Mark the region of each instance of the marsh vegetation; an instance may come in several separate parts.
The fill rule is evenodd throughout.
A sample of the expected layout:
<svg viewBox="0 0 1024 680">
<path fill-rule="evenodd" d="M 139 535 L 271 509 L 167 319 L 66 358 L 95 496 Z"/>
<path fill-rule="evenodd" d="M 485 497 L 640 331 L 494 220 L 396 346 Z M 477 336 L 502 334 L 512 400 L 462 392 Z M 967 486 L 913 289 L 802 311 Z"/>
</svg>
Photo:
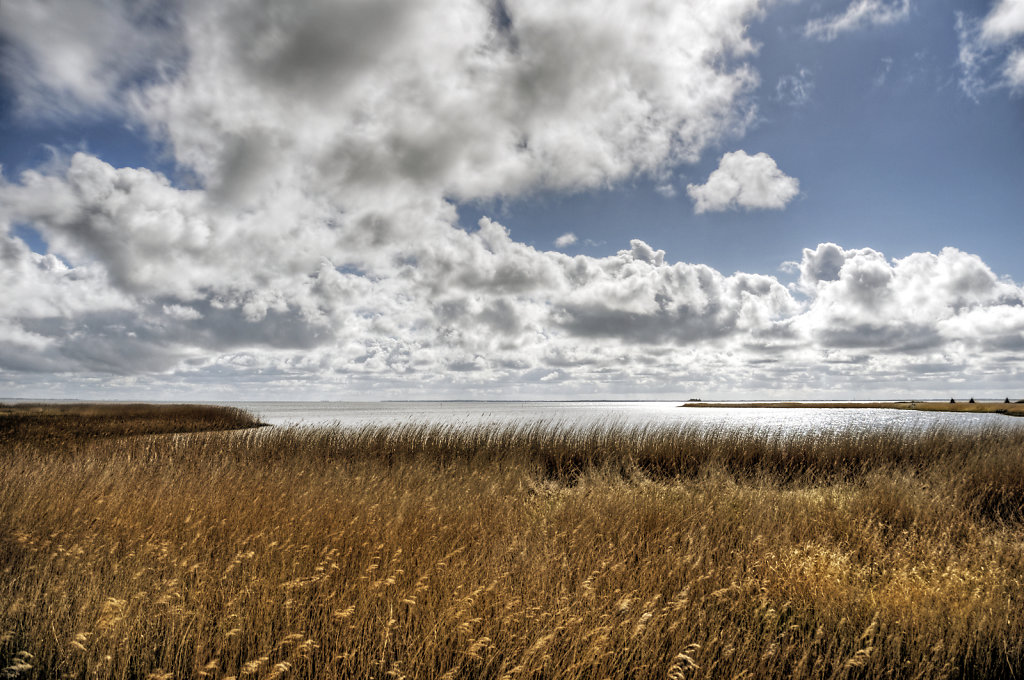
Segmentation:
<svg viewBox="0 0 1024 680">
<path fill-rule="evenodd" d="M 1 430 L 0 451 L 0 671 L 10 677 L 139 678 L 693 678 L 1014 677 L 1024 670 L 1024 433 L 1018 429 L 782 433 L 714 427 L 616 426 L 579 428 L 526 424 L 465 427 L 422 425 L 357 428 L 271 428 L 202 432 L 48 434 L 42 425 Z M 181 419 L 179 431 L 202 429 Z"/>
</svg>

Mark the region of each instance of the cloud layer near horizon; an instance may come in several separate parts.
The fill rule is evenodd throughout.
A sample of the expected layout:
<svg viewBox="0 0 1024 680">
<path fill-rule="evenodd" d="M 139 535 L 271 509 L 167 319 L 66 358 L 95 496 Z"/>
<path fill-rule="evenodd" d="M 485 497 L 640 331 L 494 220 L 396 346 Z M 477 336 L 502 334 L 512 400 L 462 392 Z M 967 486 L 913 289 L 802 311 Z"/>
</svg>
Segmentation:
<svg viewBox="0 0 1024 680">
<path fill-rule="evenodd" d="M 624 234 L 622 251 L 606 257 L 570 256 L 517 243 L 499 223 L 486 218 L 470 233 L 458 228 L 455 202 L 602 188 L 641 175 L 662 183 L 675 167 L 744 132 L 755 111 L 749 97 L 759 78 L 748 62 L 755 49 L 744 31 L 770 4 L 756 0 L 575 3 L 369 0 L 342 4 L 309 0 L 271 7 L 259 2 L 180 3 L 169 16 L 157 4 L 81 1 L 73 17 L 55 17 L 51 6 L 17 0 L 0 5 L 0 26 L 9 45 L 2 65 L 24 116 L 124 119 L 164 147 L 183 178 L 177 184 L 146 168 L 118 168 L 84 151 L 0 182 L 0 368 L 6 385 L 200 385 L 244 396 L 251 385 L 286 394 L 373 394 L 633 395 L 675 392 L 696 384 L 707 390 L 853 387 L 923 375 L 940 382 L 965 373 L 998 382 L 1000 358 L 1024 347 L 1021 287 L 996 277 L 979 258 L 953 249 L 890 260 L 879 253 L 824 244 L 803 253 L 797 283 L 789 287 L 772 274 L 722 273 L 704 265 L 666 261 L 664 252 Z M 769 156 L 728 155 L 698 193 L 701 209 L 783 207 L 798 189 Z M 49 252 L 33 252 L 19 235 L 25 226 L 39 232 Z M 715 174 L 728 171 L 741 188 L 724 195 Z"/>
<path fill-rule="evenodd" d="M 705 265 L 666 262 L 664 253 L 639 240 L 610 257 L 569 256 L 516 243 L 500 224 L 484 218 L 473 233 L 438 226 L 442 240 L 425 243 L 395 259 L 380 258 L 365 270 L 337 266 L 322 254 L 335 246 L 327 241 L 309 248 L 305 259 L 287 247 L 289 235 L 251 248 L 216 235 L 244 230 L 245 224 L 215 224 L 184 209 L 201 197 L 185 191 L 170 208 L 166 181 L 146 171 L 118 170 L 80 153 L 61 176 L 38 175 L 0 189 L 2 204 L 15 207 L 15 219 L 40 226 L 60 257 L 35 253 L 10 233 L 2 239 L 0 284 L 7 291 L 0 333 L 0 364 L 7 373 L 139 376 L 163 372 L 172 379 L 201 384 L 208 381 L 283 390 L 354 389 L 360 385 L 433 394 L 473 393 L 538 396 L 541 383 L 566 393 L 658 393 L 680 384 L 723 390 L 733 385 L 796 390 L 836 383 L 862 388 L 866 380 L 944 380 L 967 372 L 999 382 L 1006 360 L 1024 350 L 1024 288 L 997 276 L 977 257 L 951 248 L 890 260 L 872 249 L 845 249 L 830 243 L 805 250 L 793 270 L 799 278 L 788 287 L 775 276 L 739 273 L 727 276 Z M 111 233 L 132 237 L 109 243 Z"/>
</svg>

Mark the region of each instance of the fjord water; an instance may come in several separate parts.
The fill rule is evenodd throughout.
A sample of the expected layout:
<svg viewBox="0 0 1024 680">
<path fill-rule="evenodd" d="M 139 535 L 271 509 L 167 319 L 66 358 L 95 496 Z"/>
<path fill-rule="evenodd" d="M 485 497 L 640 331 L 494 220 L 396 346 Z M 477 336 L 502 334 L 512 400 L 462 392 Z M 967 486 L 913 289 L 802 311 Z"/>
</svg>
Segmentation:
<svg viewBox="0 0 1024 680">
<path fill-rule="evenodd" d="M 965 427 L 1024 426 L 1024 419 L 995 414 L 932 412 L 884 409 L 820 408 L 680 408 L 680 402 L 651 401 L 608 402 L 464 401 L 397 401 L 393 402 L 234 402 L 230 404 L 249 410 L 266 423 L 273 425 L 335 425 L 345 427 L 380 425 L 435 423 L 454 425 L 471 425 L 536 421 L 565 426 L 648 425 L 667 426 L 709 425 L 796 433 L 827 430 L 844 431 L 863 429 L 925 429 L 939 425 Z"/>
</svg>

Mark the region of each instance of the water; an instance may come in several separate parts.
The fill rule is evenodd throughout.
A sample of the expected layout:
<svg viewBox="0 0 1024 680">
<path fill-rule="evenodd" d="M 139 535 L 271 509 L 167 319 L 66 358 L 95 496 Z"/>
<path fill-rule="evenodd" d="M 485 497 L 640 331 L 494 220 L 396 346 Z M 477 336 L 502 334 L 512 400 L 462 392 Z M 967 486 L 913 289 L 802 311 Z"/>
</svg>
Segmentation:
<svg viewBox="0 0 1024 680">
<path fill-rule="evenodd" d="M 679 408 L 680 402 L 416 402 L 234 402 L 230 405 L 245 408 L 270 425 L 333 425 L 352 427 L 375 424 L 379 425 L 432 423 L 468 425 L 538 421 L 554 424 L 579 426 L 602 425 L 684 425 L 697 424 L 791 432 L 862 429 L 926 429 L 939 425 L 954 425 L 959 427 L 1024 426 L 1024 419 L 994 414 L 907 411 L 884 409 L 814 408 Z"/>
</svg>

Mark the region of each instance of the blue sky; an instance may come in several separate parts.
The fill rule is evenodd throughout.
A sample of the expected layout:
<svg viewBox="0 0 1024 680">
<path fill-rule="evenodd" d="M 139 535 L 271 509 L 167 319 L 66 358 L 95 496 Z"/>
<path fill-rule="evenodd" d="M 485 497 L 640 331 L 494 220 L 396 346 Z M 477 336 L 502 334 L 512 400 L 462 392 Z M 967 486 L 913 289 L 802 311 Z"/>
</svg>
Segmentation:
<svg viewBox="0 0 1024 680">
<path fill-rule="evenodd" d="M 258 2 L 12 2 L 0 4 L 0 285 L 0 396 L 111 398 L 685 398 L 901 398 L 1024 391 L 1024 228 L 1024 0 L 978 2 L 894 0 L 546 3 L 530 0 L 435 2 L 306 0 L 271 9 Z"/>
</svg>

